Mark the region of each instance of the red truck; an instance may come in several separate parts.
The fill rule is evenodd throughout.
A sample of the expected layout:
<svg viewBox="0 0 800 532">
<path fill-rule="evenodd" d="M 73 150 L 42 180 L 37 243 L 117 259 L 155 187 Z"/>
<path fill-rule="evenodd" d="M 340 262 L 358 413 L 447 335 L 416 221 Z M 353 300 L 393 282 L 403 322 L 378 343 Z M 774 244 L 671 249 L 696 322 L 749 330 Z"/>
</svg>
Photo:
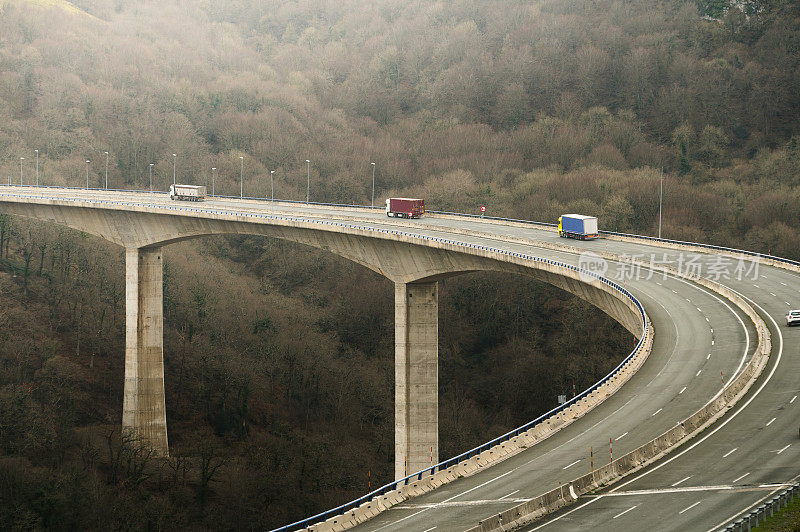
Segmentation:
<svg viewBox="0 0 800 532">
<path fill-rule="evenodd" d="M 386 200 L 386 212 L 388 217 L 393 217 L 416 218 L 424 214 L 425 210 L 423 199 L 407 198 L 390 198 Z"/>
</svg>

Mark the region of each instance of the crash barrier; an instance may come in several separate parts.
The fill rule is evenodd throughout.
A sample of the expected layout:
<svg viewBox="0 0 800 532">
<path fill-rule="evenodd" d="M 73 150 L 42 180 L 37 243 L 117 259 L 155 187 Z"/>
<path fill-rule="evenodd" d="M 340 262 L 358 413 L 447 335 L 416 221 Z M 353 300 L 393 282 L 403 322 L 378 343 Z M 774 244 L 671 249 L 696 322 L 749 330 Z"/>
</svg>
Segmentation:
<svg viewBox="0 0 800 532">
<path fill-rule="evenodd" d="M 732 532 L 748 532 L 771 517 L 777 512 L 785 508 L 797 498 L 800 498 L 800 481 L 781 491 L 776 495 L 767 501 L 755 508 L 747 512 L 741 517 L 735 520 L 719 531 Z"/>
<path fill-rule="evenodd" d="M 740 308 L 755 325 L 758 336 L 758 342 L 755 352 L 741 373 L 729 382 L 717 396 L 688 418 L 656 438 L 610 463 L 559 487 L 512 508 L 483 520 L 467 532 L 490 532 L 517 528 L 575 502 L 580 496 L 613 483 L 657 461 L 678 446 L 708 427 L 739 401 L 750 388 L 766 367 L 771 349 L 770 334 L 766 324 L 744 298 L 725 286 L 698 276 L 688 276 L 669 266 L 661 266 L 653 269 L 673 276 L 686 278 L 723 296 Z M 643 267 L 647 264 L 640 261 L 630 261 Z"/>
</svg>

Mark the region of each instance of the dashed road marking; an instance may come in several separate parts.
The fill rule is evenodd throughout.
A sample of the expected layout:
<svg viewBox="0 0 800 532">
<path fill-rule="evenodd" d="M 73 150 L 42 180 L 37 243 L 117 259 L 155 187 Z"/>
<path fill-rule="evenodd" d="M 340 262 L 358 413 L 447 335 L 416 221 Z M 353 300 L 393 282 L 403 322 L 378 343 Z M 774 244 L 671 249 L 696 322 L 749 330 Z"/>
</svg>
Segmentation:
<svg viewBox="0 0 800 532">
<path fill-rule="evenodd" d="M 776 454 L 780 454 L 791 446 L 791 444 L 789 444 L 787 445 L 781 449 L 777 451 L 776 450 Z"/>
<path fill-rule="evenodd" d="M 791 404 L 796 400 L 798 396 L 796 394 L 789 402 L 789 404 Z"/>
<path fill-rule="evenodd" d="M 521 490 L 516 490 L 500 498 L 499 500 L 502 500 L 515 494 L 519 492 Z"/>
<path fill-rule="evenodd" d="M 619 440 L 621 439 L 629 433 L 627 432 L 626 432 L 622 434 L 615 439 L 615 440 Z"/>
<path fill-rule="evenodd" d="M 703 501 L 699 501 L 691 505 L 683 510 L 679 512 L 678 511 L 679 515 L 693 508 L 701 503 Z"/>
<path fill-rule="evenodd" d="M 612 517 L 612 519 L 615 519 L 631 511 L 637 507 L 639 506 L 637 505 L 634 506 Z"/>
<path fill-rule="evenodd" d="M 671 487 L 674 487 L 679 485 L 692 477 L 690 475 L 672 484 Z"/>
<path fill-rule="evenodd" d="M 660 408 L 650 416 L 652 417 L 656 415 L 662 411 L 664 409 Z"/>
<path fill-rule="evenodd" d="M 770 421 L 766 423 L 766 426 L 770 426 L 776 419 L 774 416 Z"/>
<path fill-rule="evenodd" d="M 749 472 L 748 472 L 733 480 L 733 483 L 737 482 L 740 480 L 741 480 L 746 477 L 751 473 Z"/>
<path fill-rule="evenodd" d="M 680 390 L 679 394 L 681 394 L 685 391 L 687 387 L 685 386 Z"/>
<path fill-rule="evenodd" d="M 702 371 L 703 370 L 698 370 L 696 374 L 696 377 L 700 375 Z"/>
<path fill-rule="evenodd" d="M 725 454 L 724 453 L 723 458 L 725 458 L 732 454 L 733 453 L 739 449 L 737 448 L 733 448 Z"/>
<path fill-rule="evenodd" d="M 565 470 L 575 465 L 581 461 L 582 460 L 577 460 L 572 463 L 562 468 L 562 470 Z"/>
</svg>

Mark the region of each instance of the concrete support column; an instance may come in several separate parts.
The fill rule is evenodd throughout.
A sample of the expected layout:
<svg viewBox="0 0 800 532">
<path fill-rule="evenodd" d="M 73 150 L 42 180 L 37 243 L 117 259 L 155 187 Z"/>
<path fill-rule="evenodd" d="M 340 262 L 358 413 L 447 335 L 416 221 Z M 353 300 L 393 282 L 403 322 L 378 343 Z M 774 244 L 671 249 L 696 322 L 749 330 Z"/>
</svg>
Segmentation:
<svg viewBox="0 0 800 532">
<path fill-rule="evenodd" d="M 126 342 L 123 411 L 123 430 L 132 434 L 143 444 L 153 449 L 160 456 L 168 456 L 168 451 L 164 383 L 163 348 L 163 274 L 162 247 L 152 248 L 126 248 Z"/>
<path fill-rule="evenodd" d="M 438 463 L 438 282 L 409 284 L 395 283 L 395 478 L 398 479 Z"/>
</svg>

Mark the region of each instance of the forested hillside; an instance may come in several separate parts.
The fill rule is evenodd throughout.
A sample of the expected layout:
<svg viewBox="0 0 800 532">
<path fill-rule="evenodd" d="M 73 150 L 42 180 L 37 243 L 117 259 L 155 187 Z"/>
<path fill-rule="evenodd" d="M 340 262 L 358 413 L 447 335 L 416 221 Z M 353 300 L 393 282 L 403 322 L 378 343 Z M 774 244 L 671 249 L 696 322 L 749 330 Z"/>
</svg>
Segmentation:
<svg viewBox="0 0 800 532">
<path fill-rule="evenodd" d="M 155 188 L 165 190 L 176 167 L 177 181 L 210 185 L 212 167 L 217 167 L 216 193 L 238 194 L 242 160 L 246 195 L 267 196 L 270 170 L 275 170 L 275 197 L 303 200 L 309 168 L 312 200 L 364 204 L 370 202 L 372 166 L 376 162 L 376 201 L 395 193 L 424 196 L 429 209 L 474 212 L 483 204 L 491 214 L 553 222 L 565 210 L 599 215 L 601 228 L 653 234 L 657 228 L 659 173 L 664 169 L 664 236 L 734 245 L 800 259 L 800 30 L 800 6 L 788 0 L 734 2 L 677 0 L 299 1 L 7 0 L 0 3 L 0 180 L 32 184 L 38 152 L 39 180 L 46 185 L 84 186 L 88 159 L 90 186 L 104 184 L 107 152 L 110 187 L 147 189 L 152 162 Z M 121 420 L 123 329 L 122 253 L 96 238 L 0 215 L 0 528 L 268 527 L 300 518 L 358 495 L 392 475 L 393 299 L 391 283 L 346 261 L 301 246 L 254 238 L 215 238 L 169 246 L 165 254 L 165 353 L 171 460 L 157 461 L 115 432 Z M 487 273 L 444 281 L 440 309 L 441 454 L 448 457 L 551 408 L 557 395 L 591 383 L 629 350 L 633 339 L 603 315 L 583 320 L 590 307 L 549 286 Z M 602 334 L 590 346 L 579 340 L 583 330 Z"/>
</svg>

